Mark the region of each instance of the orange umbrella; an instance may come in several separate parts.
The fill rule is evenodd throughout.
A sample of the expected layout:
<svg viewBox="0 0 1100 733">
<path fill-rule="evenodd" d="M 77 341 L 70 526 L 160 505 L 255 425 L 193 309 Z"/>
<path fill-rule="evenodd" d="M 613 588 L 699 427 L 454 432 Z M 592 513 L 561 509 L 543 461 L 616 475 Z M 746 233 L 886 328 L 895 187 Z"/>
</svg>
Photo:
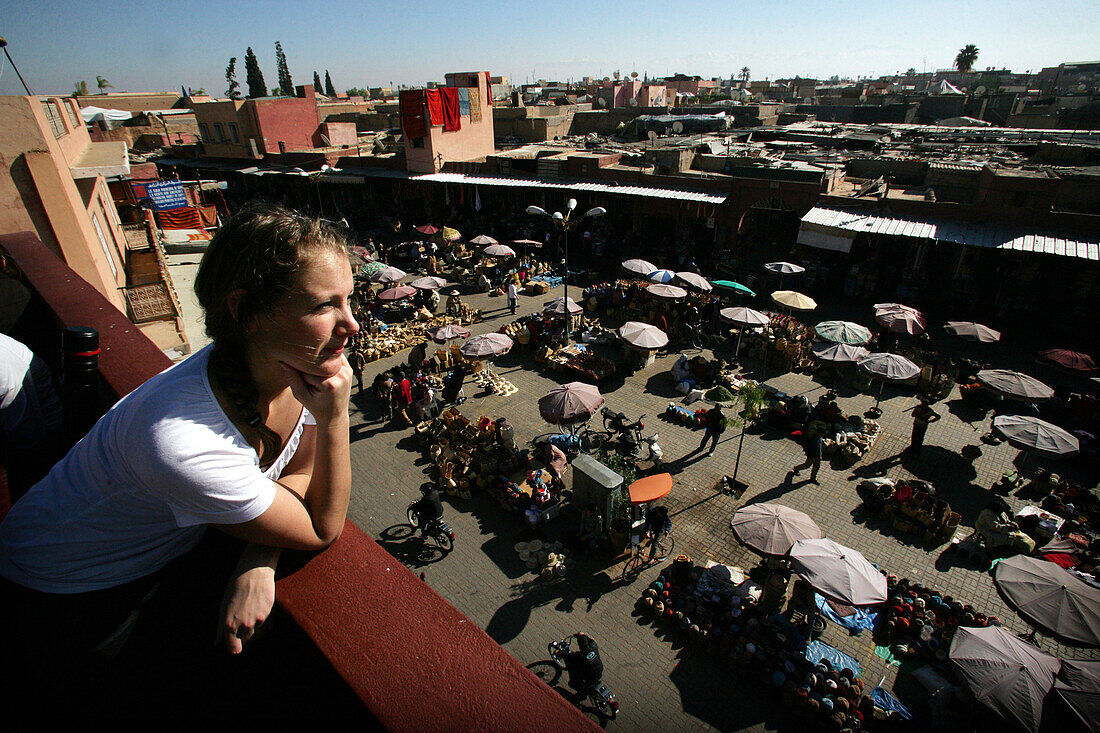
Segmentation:
<svg viewBox="0 0 1100 733">
<path fill-rule="evenodd" d="M 628 490 L 632 504 L 645 504 L 662 498 L 669 493 L 673 485 L 673 479 L 670 473 L 662 473 L 639 479 L 629 485 Z"/>
</svg>

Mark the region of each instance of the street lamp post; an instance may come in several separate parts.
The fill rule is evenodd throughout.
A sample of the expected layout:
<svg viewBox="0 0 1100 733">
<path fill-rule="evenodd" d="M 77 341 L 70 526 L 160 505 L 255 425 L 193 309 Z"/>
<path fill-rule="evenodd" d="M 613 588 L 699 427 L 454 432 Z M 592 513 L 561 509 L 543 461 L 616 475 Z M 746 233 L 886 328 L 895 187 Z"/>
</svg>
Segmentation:
<svg viewBox="0 0 1100 733">
<path fill-rule="evenodd" d="M 564 261 L 565 269 L 563 279 L 563 305 L 565 322 L 564 335 L 565 346 L 569 344 L 570 316 L 568 309 L 569 250 L 569 232 L 579 224 L 583 219 L 596 218 L 605 214 L 606 210 L 601 207 L 594 207 L 587 211 L 583 216 L 573 217 L 573 213 L 577 206 L 577 199 L 570 198 L 566 203 L 566 210 L 564 214 L 560 212 L 549 213 L 545 210 L 535 205 L 527 207 L 526 214 L 546 217 L 559 232 L 559 241 L 564 243 Z"/>
</svg>

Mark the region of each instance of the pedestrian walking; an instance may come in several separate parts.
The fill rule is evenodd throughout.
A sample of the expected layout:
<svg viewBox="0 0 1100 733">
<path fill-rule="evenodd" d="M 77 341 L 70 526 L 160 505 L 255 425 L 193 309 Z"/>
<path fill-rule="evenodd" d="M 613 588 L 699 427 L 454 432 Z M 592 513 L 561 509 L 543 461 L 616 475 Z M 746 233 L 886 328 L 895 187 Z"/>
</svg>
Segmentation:
<svg viewBox="0 0 1100 733">
<path fill-rule="evenodd" d="M 819 483 L 817 477 L 820 467 L 823 447 L 823 435 L 815 431 L 806 434 L 804 447 L 806 454 L 806 461 L 794 467 L 791 471 L 791 475 L 799 475 L 801 471 L 807 468 L 811 468 L 810 482 L 815 484 Z"/>
<path fill-rule="evenodd" d="M 508 305 L 510 309 L 511 315 L 515 316 L 517 311 L 518 291 L 515 279 L 510 279 L 508 283 L 506 291 L 507 295 Z"/>
<path fill-rule="evenodd" d="M 928 398 L 922 396 L 918 405 L 913 409 L 913 427 L 908 454 L 914 457 L 919 457 L 928 426 L 932 422 L 938 421 L 941 417 L 936 411 L 931 408 Z"/>
<path fill-rule="evenodd" d="M 713 453 L 726 426 L 726 419 L 721 409 L 721 405 L 717 404 L 706 412 L 704 419 L 705 431 L 697 451 L 702 451 L 706 445 L 709 439 L 711 442 L 711 446 L 707 453 L 708 455 Z"/>
</svg>

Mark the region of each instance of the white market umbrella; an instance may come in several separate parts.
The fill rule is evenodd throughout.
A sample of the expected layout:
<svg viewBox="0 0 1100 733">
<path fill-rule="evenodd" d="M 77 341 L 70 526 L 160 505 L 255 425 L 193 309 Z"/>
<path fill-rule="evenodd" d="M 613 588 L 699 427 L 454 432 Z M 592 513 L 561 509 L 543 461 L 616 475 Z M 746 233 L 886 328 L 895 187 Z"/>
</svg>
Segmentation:
<svg viewBox="0 0 1100 733">
<path fill-rule="evenodd" d="M 870 354 L 857 362 L 857 368 L 880 381 L 880 388 L 876 398 L 875 406 L 868 412 L 873 415 L 882 415 L 879 407 L 884 381 L 903 382 L 913 378 L 920 374 L 921 368 L 913 362 L 901 356 L 886 352 L 878 352 Z"/>
<path fill-rule="evenodd" d="M 479 235 L 469 240 L 471 242 L 469 243 L 480 246 L 485 246 L 498 244 L 498 241 L 491 237 L 486 235 Z"/>
<path fill-rule="evenodd" d="M 651 296 L 663 299 L 672 300 L 679 300 L 684 298 L 688 295 L 687 291 L 682 288 L 675 286 L 663 284 L 657 284 L 647 287 L 646 292 Z"/>
<path fill-rule="evenodd" d="M 373 282 L 387 284 L 399 282 L 407 276 L 407 273 L 395 267 L 387 266 L 376 271 L 367 278 Z"/>
<path fill-rule="evenodd" d="M 923 333 L 927 327 L 924 315 L 914 309 L 902 306 L 898 308 L 883 310 L 876 312 L 876 321 L 886 329 L 896 333 L 903 333 L 911 335 L 917 335 Z"/>
<path fill-rule="evenodd" d="M 696 273 L 690 272 L 675 272 L 676 279 L 688 286 L 701 292 L 712 292 L 713 286 L 704 277 Z"/>
<path fill-rule="evenodd" d="M 1064 640 L 1091 647 L 1100 646 L 1100 589 L 1090 586 L 1055 563 L 1022 555 L 1017 555 L 1001 561 L 994 568 L 994 583 L 1013 609 L 1030 622 Z"/>
<path fill-rule="evenodd" d="M 657 269 L 647 275 L 647 279 L 656 283 L 669 283 L 676 277 L 676 273 L 670 270 L 664 269 Z"/>
<path fill-rule="evenodd" d="M 484 359 L 505 354 L 512 348 L 514 341 L 505 334 L 497 333 L 490 333 L 470 338 L 459 350 L 462 355 L 469 358 Z"/>
<path fill-rule="evenodd" d="M 730 524 L 732 531 L 743 544 L 766 555 L 785 555 L 798 540 L 819 539 L 823 537 L 821 529 L 809 516 L 804 513 L 780 504 L 759 503 L 746 505 L 736 512 Z"/>
<path fill-rule="evenodd" d="M 828 539 L 805 539 L 795 542 L 790 551 L 791 568 L 820 594 L 835 601 L 854 606 L 866 606 L 884 603 L 887 599 L 887 580 L 885 575 L 875 567 L 859 552 Z"/>
<path fill-rule="evenodd" d="M 1007 721 L 1026 731 L 1038 732 L 1045 698 L 1052 688 L 1061 666 L 1061 661 L 1036 647 L 1018 638 L 1000 626 L 980 627 L 958 626 L 949 649 L 948 656 L 966 686 L 977 700 Z"/>
<path fill-rule="evenodd" d="M 1076 455 L 1080 449 L 1080 443 L 1077 437 L 1057 426 L 1035 417 L 1018 415 L 1000 415 L 993 419 L 993 430 L 1003 436 L 1013 446 L 1023 450 L 1054 458 L 1062 458 Z"/>
<path fill-rule="evenodd" d="M 972 322 L 966 322 L 952 321 L 946 323 L 944 327 L 948 333 L 968 341 L 972 341 L 986 343 L 992 343 L 1000 340 L 1001 336 L 1000 332 L 978 323 Z"/>
<path fill-rule="evenodd" d="M 492 244 L 484 248 L 483 252 L 487 255 L 493 257 L 512 257 L 516 254 L 514 250 L 506 245 L 496 244 Z"/>
<path fill-rule="evenodd" d="M 780 274 L 780 289 L 782 286 L 783 280 L 786 275 L 800 274 L 805 271 L 805 268 L 796 264 L 782 261 L 764 264 L 764 269 Z"/>
<path fill-rule="evenodd" d="M 816 301 L 800 292 L 779 290 L 772 293 L 772 298 L 776 303 L 795 310 L 814 310 L 817 306 Z"/>
<path fill-rule="evenodd" d="M 770 317 L 763 313 L 747 307 L 734 307 L 720 310 L 719 314 L 720 318 L 740 327 L 738 338 L 734 353 L 735 357 L 738 353 L 744 328 L 755 328 L 765 326 L 770 322 Z"/>
<path fill-rule="evenodd" d="M 822 340 L 838 344 L 861 345 L 868 343 L 871 339 L 872 335 L 869 329 L 859 324 L 846 321 L 822 321 L 815 326 L 815 332 Z"/>
<path fill-rule="evenodd" d="M 869 351 L 862 346 L 839 343 L 816 342 L 812 347 L 813 356 L 820 360 L 838 363 L 855 363 L 870 355 Z"/>
<path fill-rule="evenodd" d="M 454 324 L 446 324 L 435 328 L 427 330 L 426 333 L 433 341 L 439 344 L 443 344 L 450 340 L 460 338 L 468 338 L 471 334 L 470 329 Z"/>
<path fill-rule="evenodd" d="M 640 259 L 629 259 L 621 263 L 621 267 L 627 272 L 644 278 L 658 269 L 653 263 Z"/>
<path fill-rule="evenodd" d="M 650 324 L 633 321 L 624 323 L 618 331 L 620 337 L 629 344 L 638 348 L 651 350 L 661 348 L 667 345 L 669 340 L 664 331 Z"/>
<path fill-rule="evenodd" d="M 434 276 L 425 276 L 412 281 L 408 285 L 414 288 L 422 290 L 436 290 L 447 285 L 446 281 L 442 278 Z"/>
<path fill-rule="evenodd" d="M 976 376 L 982 385 L 1002 396 L 1027 402 L 1041 402 L 1051 399 L 1054 395 L 1054 390 L 1042 382 L 1025 374 L 1009 370 L 990 370 L 980 370 Z"/>
<path fill-rule="evenodd" d="M 571 298 L 558 297 L 544 303 L 543 312 L 545 314 L 563 316 L 567 308 L 570 315 L 575 315 L 583 312 L 583 308 Z"/>
</svg>

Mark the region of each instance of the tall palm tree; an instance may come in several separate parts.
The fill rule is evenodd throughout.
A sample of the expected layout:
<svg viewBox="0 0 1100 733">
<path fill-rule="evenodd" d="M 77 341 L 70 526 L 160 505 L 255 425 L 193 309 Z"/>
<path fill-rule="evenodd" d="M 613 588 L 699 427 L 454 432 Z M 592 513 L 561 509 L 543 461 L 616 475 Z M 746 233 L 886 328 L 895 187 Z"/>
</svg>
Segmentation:
<svg viewBox="0 0 1100 733">
<path fill-rule="evenodd" d="M 968 44 L 959 50 L 954 62 L 954 66 L 959 72 L 966 73 L 970 72 L 979 55 L 979 50 L 977 46 L 973 44 Z"/>
<path fill-rule="evenodd" d="M 740 70 L 740 75 L 739 75 L 743 82 L 747 83 L 750 78 L 750 70 L 748 66 L 743 66 Z"/>
<path fill-rule="evenodd" d="M 96 79 L 100 94 L 107 94 L 106 90 L 109 88 L 114 88 L 112 84 L 108 80 L 102 76 L 97 76 Z"/>
</svg>

